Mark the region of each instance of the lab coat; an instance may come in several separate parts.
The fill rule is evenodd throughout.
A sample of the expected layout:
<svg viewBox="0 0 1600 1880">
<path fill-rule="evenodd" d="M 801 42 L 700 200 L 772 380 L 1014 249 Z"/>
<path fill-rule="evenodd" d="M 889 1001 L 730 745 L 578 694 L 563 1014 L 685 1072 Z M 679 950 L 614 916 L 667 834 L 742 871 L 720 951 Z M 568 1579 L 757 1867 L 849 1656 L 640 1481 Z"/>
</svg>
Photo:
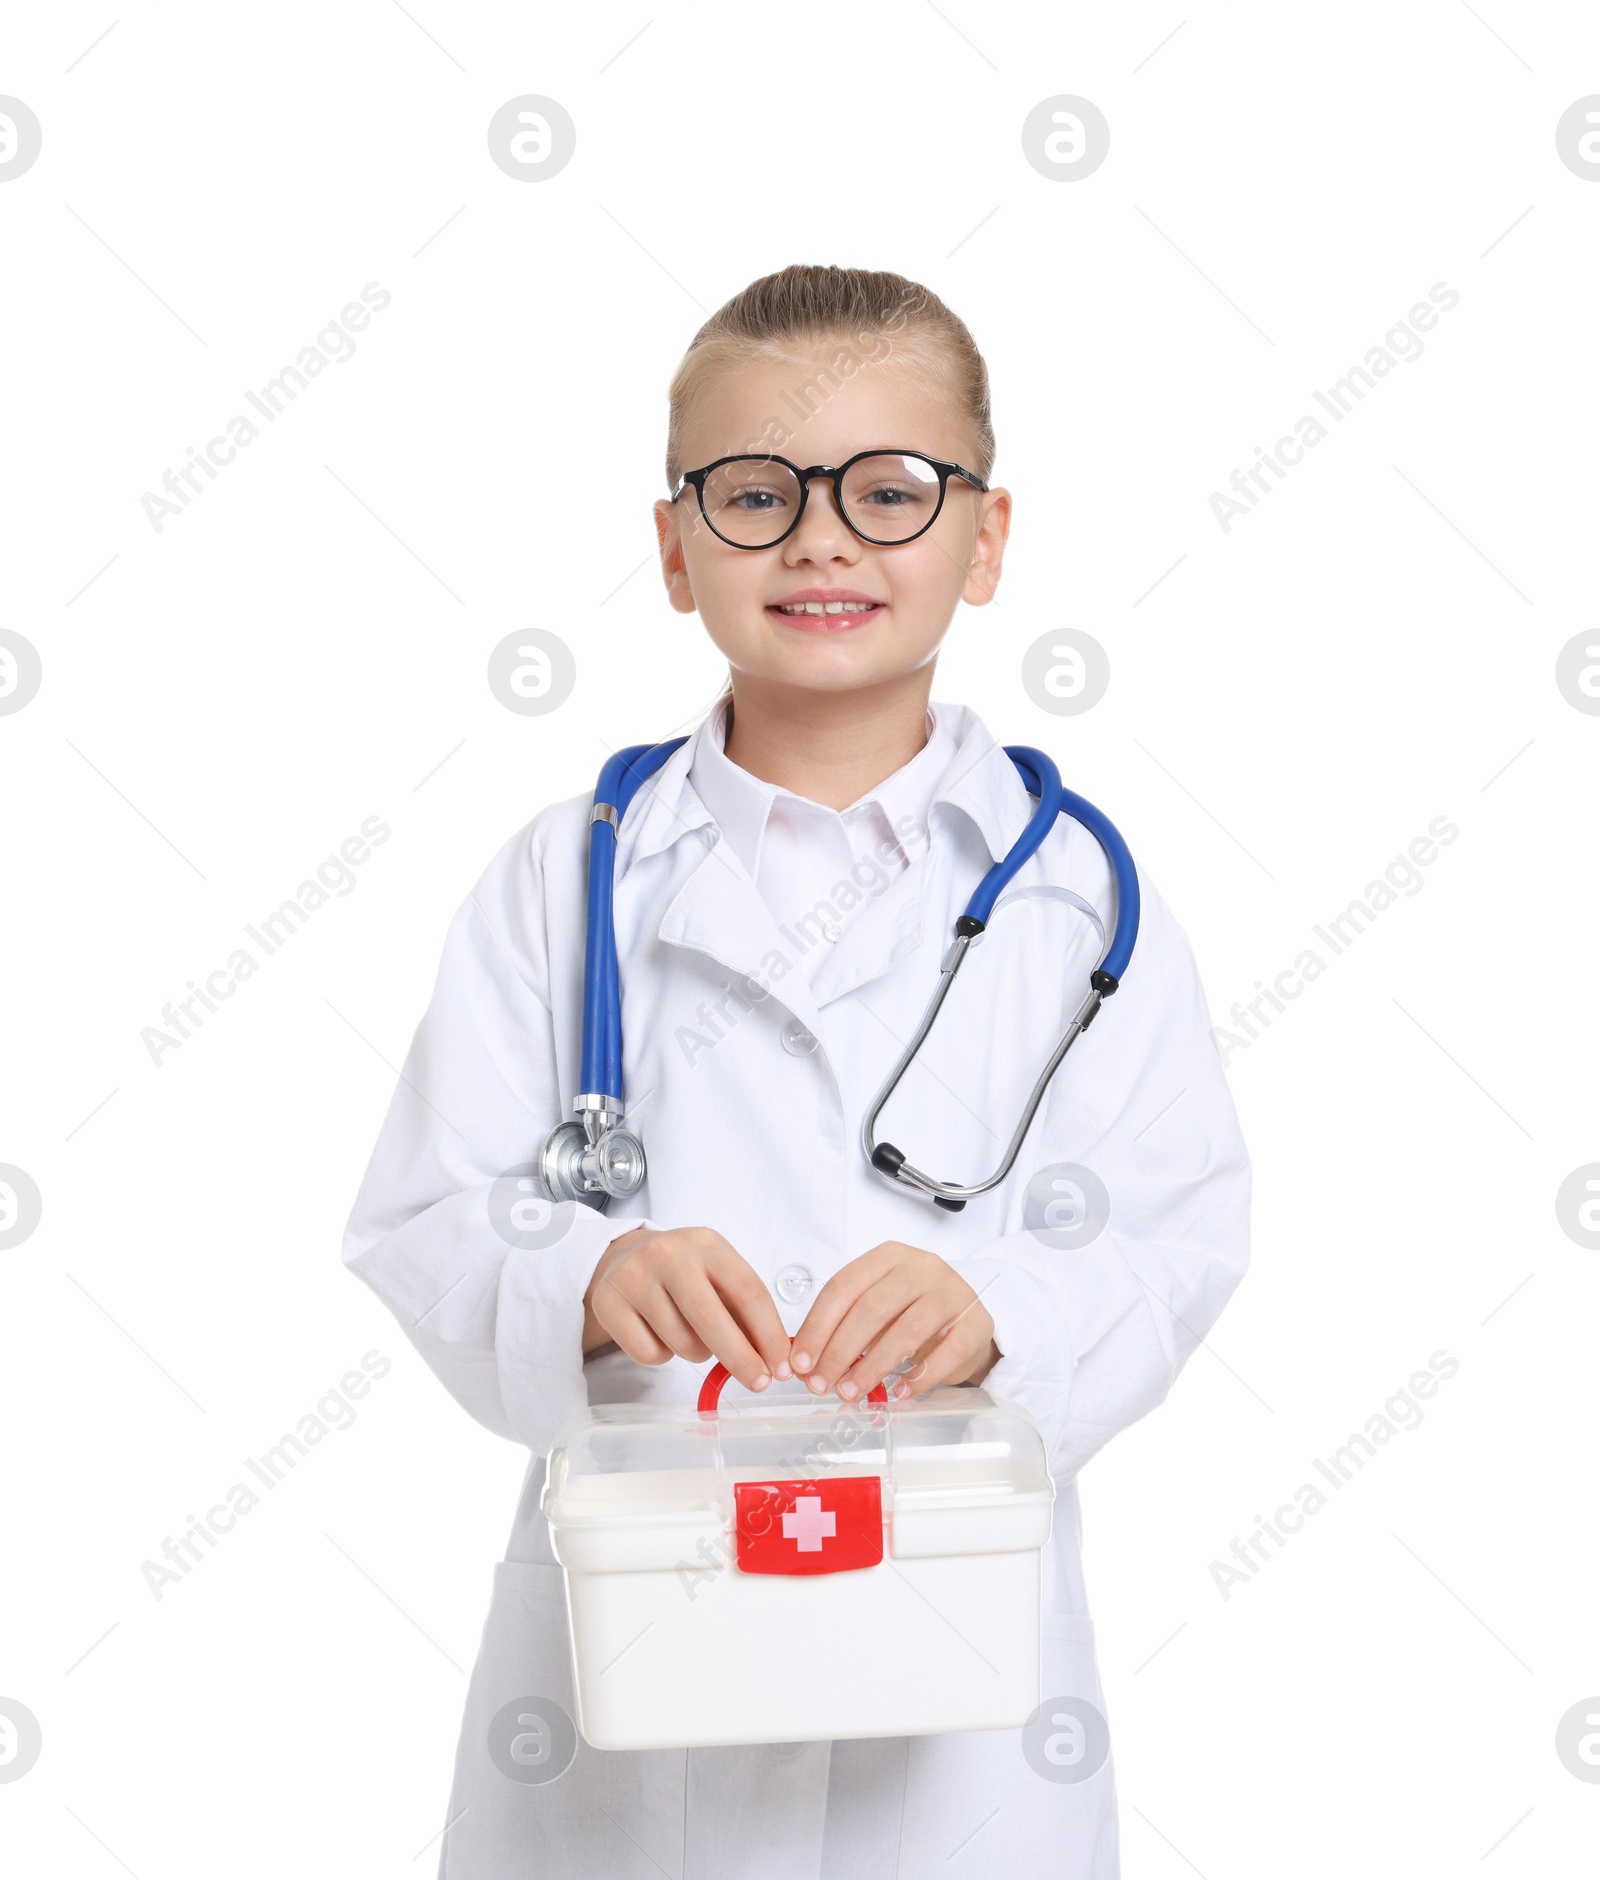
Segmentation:
<svg viewBox="0 0 1600 1880">
<path fill-rule="evenodd" d="M 558 1780 L 509 1780 L 488 1752 L 490 1722 L 518 1698 L 541 1697 L 575 1716 L 562 1578 L 538 1504 L 552 1438 L 591 1402 L 692 1403 L 708 1364 L 640 1365 L 614 1346 L 582 1359 L 583 1293 L 605 1245 L 631 1225 L 713 1227 L 766 1281 L 791 1337 L 827 1277 L 883 1240 L 936 1251 L 982 1295 L 1001 1354 L 982 1388 L 1027 1410 L 1042 1432 L 1058 1497 L 1043 1561 L 1043 1697 L 1085 1700 L 1116 1725 L 1099 1680 L 1081 1561 L 1076 1474 L 1113 1434 L 1157 1406 L 1241 1278 L 1247 1259 L 1250 1170 L 1190 947 L 1155 886 L 1141 869 L 1142 925 L 1123 983 L 1063 1063 L 1007 1181 L 952 1215 L 872 1172 L 860 1146 L 860 1119 L 923 1011 L 967 897 L 1024 828 L 1034 806 L 1014 767 L 975 713 L 945 706 L 959 724 L 960 748 L 929 808 L 929 852 L 865 898 L 821 962 L 798 957 L 807 934 L 776 920 L 688 782 L 694 739 L 676 751 L 623 819 L 615 880 L 628 1118 L 649 1152 L 647 1185 L 607 1211 L 539 1202 L 526 1177 L 541 1143 L 579 1092 L 589 791 L 547 807 L 501 849 L 451 924 L 435 988 L 387 1114 L 345 1237 L 344 1261 L 391 1309 L 418 1351 L 469 1414 L 531 1458 L 467 1695 L 438 1873 L 452 1880 L 539 1875 L 622 1880 L 949 1880 L 1110 1880 L 1119 1872 L 1112 1756 L 1083 1781 L 1047 1780 L 1024 1755 L 1020 1731 L 606 1753 L 583 1743 Z M 1115 921 L 1114 889 L 1102 851 L 1087 831 L 1064 817 L 1011 885 L 966 961 L 923 1053 L 880 1119 L 879 1133 L 932 1173 L 970 1183 L 996 1167 L 1034 1080 L 1080 1002 Z M 1086 1245 L 1078 1198 L 1094 1189 L 1062 1164 L 1099 1178 L 1110 1215 Z"/>
</svg>

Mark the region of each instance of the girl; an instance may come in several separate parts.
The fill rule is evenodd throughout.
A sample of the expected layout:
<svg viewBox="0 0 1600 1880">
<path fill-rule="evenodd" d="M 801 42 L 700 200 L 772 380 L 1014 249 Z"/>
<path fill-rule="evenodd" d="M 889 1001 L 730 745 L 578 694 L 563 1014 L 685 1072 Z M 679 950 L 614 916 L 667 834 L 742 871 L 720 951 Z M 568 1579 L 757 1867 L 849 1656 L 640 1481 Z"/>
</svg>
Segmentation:
<svg viewBox="0 0 1600 1880">
<path fill-rule="evenodd" d="M 649 1139 L 647 1184 L 612 1211 L 538 1201 L 533 1163 L 578 1091 L 589 792 L 548 807 L 504 846 L 461 909 L 349 1224 L 344 1253 L 467 1411 L 531 1455 L 469 1691 L 439 1872 L 458 1880 L 526 1874 L 719 1880 L 956 1880 L 974 1874 L 1104 1880 L 1118 1871 L 1114 1789 L 1079 1553 L 1076 1472 L 1112 1435 L 1157 1405 L 1243 1275 L 1250 1171 L 1186 937 L 1145 875 L 1139 938 L 1120 992 L 1056 1076 L 1011 1174 L 960 1212 L 944 1211 L 868 1166 L 859 1122 L 921 1015 L 968 895 L 1021 832 L 1035 807 L 1011 761 L 969 707 L 929 703 L 935 660 L 958 601 L 984 606 L 999 584 L 1012 500 L 988 482 L 994 453 L 986 370 L 966 328 L 934 295 L 893 274 L 798 265 L 751 284 L 698 332 L 670 388 L 668 489 L 654 510 L 668 598 L 701 621 L 730 666 L 729 688 L 628 809 L 619 832 L 615 896 L 629 1126 Z M 626 1753 L 595 1752 L 574 1733 L 562 1578 L 538 1504 L 553 1433 L 589 1402 L 691 1402 L 713 1359 L 752 1392 L 782 1385 L 855 1401 L 885 1378 L 903 1400 L 941 1384 L 977 1385 L 1028 1410 L 1043 1432 L 1058 1496 L 1044 1563 L 1043 1710 L 1025 1730 Z M 920 1167 L 977 1182 L 992 1170 L 1108 942 L 1117 910 L 1110 868 L 1087 830 L 1063 817 L 1009 890 L 879 1128 Z M 544 1746 L 531 1760 L 507 1751 L 522 1730 Z"/>
</svg>

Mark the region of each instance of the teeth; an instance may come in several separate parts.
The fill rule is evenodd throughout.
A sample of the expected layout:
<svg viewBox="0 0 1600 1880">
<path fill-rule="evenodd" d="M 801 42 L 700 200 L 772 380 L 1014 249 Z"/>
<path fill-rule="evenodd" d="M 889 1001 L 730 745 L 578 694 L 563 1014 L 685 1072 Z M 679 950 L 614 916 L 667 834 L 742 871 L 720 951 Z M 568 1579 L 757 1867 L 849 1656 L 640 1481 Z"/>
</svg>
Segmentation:
<svg viewBox="0 0 1600 1880">
<path fill-rule="evenodd" d="M 807 614 L 815 615 L 866 612 L 872 610 L 875 603 L 837 602 L 810 602 L 793 604 L 780 604 L 779 611 L 792 615 Z"/>
</svg>

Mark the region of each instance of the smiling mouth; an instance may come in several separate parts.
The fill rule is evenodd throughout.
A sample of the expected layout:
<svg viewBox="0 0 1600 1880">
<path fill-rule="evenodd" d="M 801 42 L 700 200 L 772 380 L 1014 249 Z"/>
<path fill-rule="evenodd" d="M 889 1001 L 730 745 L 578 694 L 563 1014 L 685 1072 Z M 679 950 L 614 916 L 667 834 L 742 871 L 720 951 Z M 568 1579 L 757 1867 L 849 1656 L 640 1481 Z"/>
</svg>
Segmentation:
<svg viewBox="0 0 1600 1880">
<path fill-rule="evenodd" d="M 854 624 L 881 610 L 883 603 L 867 601 L 809 601 L 805 602 L 772 604 L 767 610 L 784 618 L 799 621 L 826 620 L 840 624 Z"/>
</svg>

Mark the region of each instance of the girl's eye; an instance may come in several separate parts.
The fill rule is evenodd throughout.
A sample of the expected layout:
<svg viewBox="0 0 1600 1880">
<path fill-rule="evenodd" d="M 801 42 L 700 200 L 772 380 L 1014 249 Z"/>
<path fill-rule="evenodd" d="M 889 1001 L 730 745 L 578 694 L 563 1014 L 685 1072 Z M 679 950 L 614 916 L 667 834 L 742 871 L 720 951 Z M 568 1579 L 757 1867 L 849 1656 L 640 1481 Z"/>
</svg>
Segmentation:
<svg viewBox="0 0 1600 1880">
<path fill-rule="evenodd" d="M 745 488 L 729 498 L 726 507 L 748 513 L 766 513 L 781 503 L 782 498 L 777 491 L 751 488 Z"/>
<path fill-rule="evenodd" d="M 912 488 L 884 485 L 862 493 L 859 499 L 864 505 L 890 509 L 907 506 L 921 500 L 922 492 Z"/>
</svg>

